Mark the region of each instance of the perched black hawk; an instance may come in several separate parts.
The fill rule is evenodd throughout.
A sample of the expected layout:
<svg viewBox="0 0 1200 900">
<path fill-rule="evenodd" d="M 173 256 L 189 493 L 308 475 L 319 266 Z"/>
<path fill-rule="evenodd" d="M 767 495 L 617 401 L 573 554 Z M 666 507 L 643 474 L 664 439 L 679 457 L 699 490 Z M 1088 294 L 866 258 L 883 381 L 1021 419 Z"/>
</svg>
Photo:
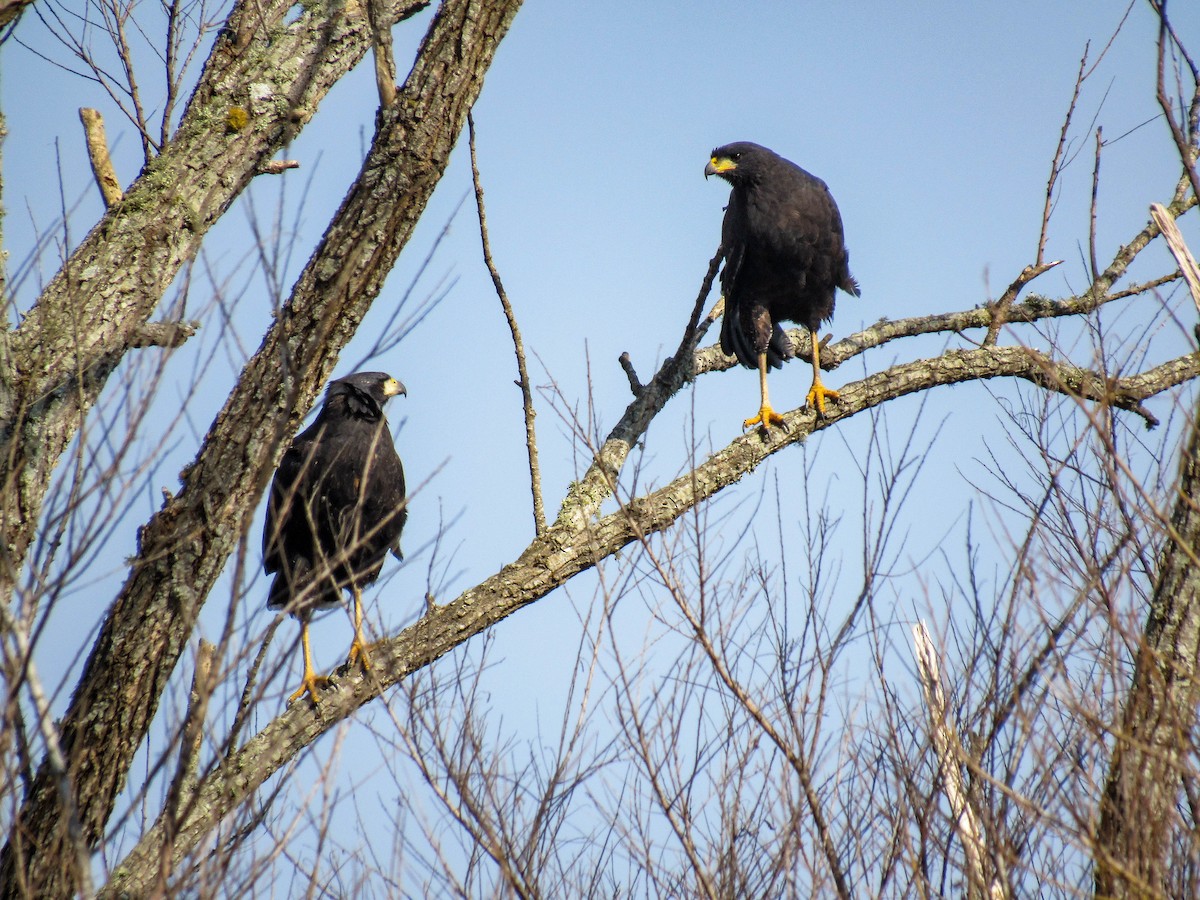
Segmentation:
<svg viewBox="0 0 1200 900">
<path fill-rule="evenodd" d="M 314 675 L 308 637 L 308 624 L 313 611 L 339 605 L 343 589 L 353 594 L 354 636 L 348 662 L 370 666 L 362 632 L 361 588 L 377 579 L 388 551 L 401 558 L 399 540 L 407 516 L 404 473 L 382 409 L 388 398 L 406 392 L 402 383 L 382 372 L 360 372 L 331 382 L 318 418 L 294 440 L 282 459 L 271 486 L 263 542 L 265 572 L 274 574 L 267 604 L 272 609 L 286 609 L 300 620 L 304 668 L 303 681 L 288 703 L 307 692 L 314 701 L 329 678 Z"/>
<path fill-rule="evenodd" d="M 813 383 L 806 402 L 824 415 L 826 398 L 837 400 L 837 393 L 823 386 L 820 375 L 818 328 L 833 316 L 836 288 L 858 296 L 861 291 L 850 273 L 840 214 L 825 182 L 766 148 L 751 142 L 736 142 L 713 150 L 704 176 L 716 174 L 733 185 L 722 228 L 724 259 L 721 281 L 725 304 L 720 347 L 747 367 L 760 370 L 761 408 L 757 417 L 746 420 L 743 427 L 781 425 L 783 418 L 772 410 L 768 399 L 767 368 L 777 368 L 793 353 L 779 323 L 787 319 L 807 326 L 812 338 Z"/>
</svg>

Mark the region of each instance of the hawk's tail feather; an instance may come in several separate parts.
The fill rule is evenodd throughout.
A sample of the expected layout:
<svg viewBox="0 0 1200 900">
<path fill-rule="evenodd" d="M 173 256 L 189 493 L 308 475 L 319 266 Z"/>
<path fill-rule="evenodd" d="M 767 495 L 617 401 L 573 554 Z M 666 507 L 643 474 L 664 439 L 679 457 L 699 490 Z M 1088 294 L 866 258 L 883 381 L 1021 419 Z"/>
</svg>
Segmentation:
<svg viewBox="0 0 1200 900">
<path fill-rule="evenodd" d="M 740 364 L 748 368 L 757 370 L 758 360 L 753 344 L 741 328 L 737 327 L 735 319 L 726 314 L 722 320 L 720 343 L 723 352 L 736 357 Z M 783 362 L 793 356 L 791 345 L 780 325 L 776 323 L 773 327 L 771 338 L 767 350 L 767 360 L 769 368 L 781 368 Z"/>
</svg>

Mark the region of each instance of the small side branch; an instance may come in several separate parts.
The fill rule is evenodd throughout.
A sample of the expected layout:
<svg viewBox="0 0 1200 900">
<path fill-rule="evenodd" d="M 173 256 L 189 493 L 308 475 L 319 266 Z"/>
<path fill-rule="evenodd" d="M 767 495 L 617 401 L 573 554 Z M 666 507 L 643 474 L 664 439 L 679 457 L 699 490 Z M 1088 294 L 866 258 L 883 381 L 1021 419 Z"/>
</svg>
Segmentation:
<svg viewBox="0 0 1200 900">
<path fill-rule="evenodd" d="M 1035 264 L 1039 265 L 1043 262 L 1045 246 L 1048 236 L 1049 221 L 1055 204 L 1054 197 L 1058 179 L 1063 163 L 1063 156 L 1073 115 L 1078 103 L 1082 85 L 1087 76 L 1087 62 L 1090 43 L 1085 45 L 1072 95 L 1063 123 L 1046 187 L 1044 207 Z"/>
<path fill-rule="evenodd" d="M 472 114 L 468 112 L 467 118 L 472 176 L 481 236 L 484 260 L 491 277 L 512 335 L 518 370 L 518 384 L 522 395 L 536 534 L 540 535 L 547 529 L 543 500 L 534 420 L 536 413 L 533 403 L 531 383 L 528 374 L 523 343 L 513 309 L 505 290 L 492 256 L 486 218 L 483 191 L 477 162 L 475 128 Z"/>
<path fill-rule="evenodd" d="M 1174 219 L 1162 204 L 1151 204 L 1150 211 L 1179 267 L 1182 276 L 1187 284 L 1198 311 L 1200 311 L 1200 268 L 1190 252 Z"/>
<path fill-rule="evenodd" d="M 628 352 L 623 352 L 618 359 L 620 365 L 627 377 L 632 394 L 636 397 L 640 395 L 644 388 L 638 377 L 630 356 Z"/>
<path fill-rule="evenodd" d="M 277 175 L 281 174 L 286 170 L 299 168 L 300 164 L 298 160 L 272 160 L 265 163 L 257 169 L 257 174 L 262 174 Z"/>
<path fill-rule="evenodd" d="M 985 874 L 984 862 L 987 852 L 981 817 L 971 802 L 961 762 L 965 754 L 956 733 L 949 723 L 936 652 L 925 623 L 919 622 L 912 627 L 918 671 L 929 716 L 931 739 L 938 760 L 943 789 L 953 813 L 955 830 L 964 846 L 968 882 L 970 886 L 968 896 L 984 896 L 1000 900 L 1008 895 L 1000 881 Z"/>
<path fill-rule="evenodd" d="M 643 385 L 598 450 L 584 476 L 573 484 L 561 504 L 556 522 L 580 528 L 598 512 L 603 502 L 613 494 L 617 477 L 629 452 L 654 418 L 683 385 L 695 377 L 696 346 L 723 307 L 720 302 L 704 319 L 699 318 L 723 257 L 723 248 L 719 248 L 711 260 L 699 291 L 689 323 L 674 354 L 666 359 L 651 379 Z"/>
<path fill-rule="evenodd" d="M 381 108 L 390 107 L 394 102 L 397 93 L 396 80 L 396 71 L 391 30 L 386 23 L 386 15 L 379 0 L 368 0 L 367 9 L 372 32 L 372 44 L 376 82 Z"/>
<path fill-rule="evenodd" d="M 1100 276 L 1096 250 L 1097 215 L 1100 175 L 1100 167 L 1103 144 L 1102 133 L 1102 125 L 1096 129 L 1095 140 L 1095 152 L 1092 183 L 1090 213 L 1089 238 L 1089 260 L 1092 282 L 1096 283 Z"/>
<path fill-rule="evenodd" d="M 103 118 L 99 110 L 88 108 L 80 108 L 79 115 L 84 128 L 85 139 L 93 172 L 106 206 L 110 208 L 123 199 L 123 192 L 115 172 L 108 149 Z"/>
<path fill-rule="evenodd" d="M 199 322 L 195 321 L 185 322 L 151 322 L 143 323 L 132 337 L 129 346 L 133 348 L 161 347 L 168 348 L 177 348 L 193 335 L 199 327 Z"/>
</svg>

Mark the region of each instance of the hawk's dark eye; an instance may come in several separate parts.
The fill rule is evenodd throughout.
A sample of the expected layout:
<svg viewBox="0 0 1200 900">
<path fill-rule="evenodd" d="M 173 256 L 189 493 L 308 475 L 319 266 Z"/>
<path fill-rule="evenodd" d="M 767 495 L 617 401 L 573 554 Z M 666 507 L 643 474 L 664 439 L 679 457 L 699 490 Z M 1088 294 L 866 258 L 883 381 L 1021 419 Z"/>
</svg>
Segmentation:
<svg viewBox="0 0 1200 900">
<path fill-rule="evenodd" d="M 741 153 L 734 153 L 732 154 L 731 155 L 731 159 L 735 162 L 736 162 L 740 159 Z"/>
</svg>

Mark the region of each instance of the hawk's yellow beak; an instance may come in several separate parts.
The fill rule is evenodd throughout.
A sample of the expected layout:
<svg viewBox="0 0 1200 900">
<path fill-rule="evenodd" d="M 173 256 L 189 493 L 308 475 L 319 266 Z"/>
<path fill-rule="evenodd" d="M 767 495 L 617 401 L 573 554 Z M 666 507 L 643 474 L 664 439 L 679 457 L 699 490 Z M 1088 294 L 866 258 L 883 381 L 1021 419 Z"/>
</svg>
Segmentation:
<svg viewBox="0 0 1200 900">
<path fill-rule="evenodd" d="M 731 158 L 719 158 L 714 155 L 706 166 L 704 173 L 706 178 L 711 175 L 719 175 L 736 169 L 736 164 Z"/>
<path fill-rule="evenodd" d="M 383 390 L 385 397 L 390 397 L 401 394 L 406 395 L 406 390 L 404 385 L 395 378 L 390 378 L 384 383 Z"/>
</svg>

